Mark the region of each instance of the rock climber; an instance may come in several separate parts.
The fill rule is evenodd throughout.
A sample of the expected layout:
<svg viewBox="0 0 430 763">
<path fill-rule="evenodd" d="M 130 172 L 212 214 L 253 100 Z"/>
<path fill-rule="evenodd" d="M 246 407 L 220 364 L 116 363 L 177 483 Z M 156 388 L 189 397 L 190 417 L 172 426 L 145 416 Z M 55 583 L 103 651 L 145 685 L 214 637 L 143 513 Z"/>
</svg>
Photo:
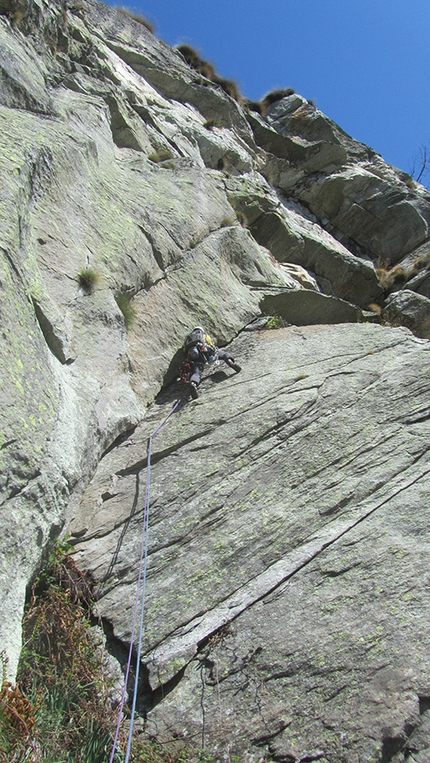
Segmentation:
<svg viewBox="0 0 430 763">
<path fill-rule="evenodd" d="M 187 335 L 184 341 L 183 349 L 186 355 L 186 359 L 182 365 L 180 371 L 180 377 L 184 382 L 188 383 L 191 395 L 194 399 L 198 399 L 198 386 L 200 382 L 204 366 L 207 363 L 211 364 L 218 360 L 222 360 L 237 373 L 241 371 L 241 367 L 236 364 L 232 355 L 225 351 L 216 347 L 212 339 L 205 331 L 203 327 L 197 326 Z"/>
</svg>

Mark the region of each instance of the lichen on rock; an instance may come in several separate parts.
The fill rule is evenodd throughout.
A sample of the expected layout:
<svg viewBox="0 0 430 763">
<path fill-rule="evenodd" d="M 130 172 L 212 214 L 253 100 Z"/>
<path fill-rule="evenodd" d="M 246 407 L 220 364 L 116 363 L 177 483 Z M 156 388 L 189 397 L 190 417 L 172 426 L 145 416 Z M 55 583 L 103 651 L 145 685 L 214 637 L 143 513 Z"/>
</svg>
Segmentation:
<svg viewBox="0 0 430 763">
<path fill-rule="evenodd" d="M 147 601 L 139 706 L 150 734 L 197 736 L 220 759 L 352 762 L 408 759 L 430 748 L 426 718 L 429 706 L 428 607 L 425 586 L 428 551 L 428 264 L 430 201 L 428 192 L 353 138 L 299 95 L 286 90 L 255 110 L 188 65 L 184 58 L 126 13 L 93 0 L 76 3 L 4 0 L 0 5 L 0 299 L 2 547 L 0 649 L 8 651 L 10 679 L 15 675 L 21 644 L 21 621 L 27 590 L 58 535 L 72 536 L 77 564 L 91 571 L 99 591 L 95 612 L 105 630 L 106 650 L 128 649 L 137 570 L 147 438 L 185 391 L 175 382 L 183 337 L 193 325 L 203 324 L 221 348 L 226 346 L 243 368 L 237 376 L 226 366 L 212 367 L 203 380 L 198 401 L 185 400 L 157 437 L 153 462 Z M 135 321 L 126 319 L 121 299 L 129 306 Z"/>
</svg>

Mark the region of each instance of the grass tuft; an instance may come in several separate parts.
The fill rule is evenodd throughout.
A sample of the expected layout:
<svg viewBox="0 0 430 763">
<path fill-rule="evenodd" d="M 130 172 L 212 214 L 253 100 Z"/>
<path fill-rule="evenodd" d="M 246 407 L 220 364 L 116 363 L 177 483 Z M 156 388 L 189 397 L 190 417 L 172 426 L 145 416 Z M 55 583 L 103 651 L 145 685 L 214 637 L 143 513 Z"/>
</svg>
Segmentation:
<svg viewBox="0 0 430 763">
<path fill-rule="evenodd" d="M 203 126 L 207 129 L 210 130 L 214 128 L 218 128 L 222 127 L 221 120 L 213 118 L 209 118 L 211 119 L 206 120 Z"/>
<path fill-rule="evenodd" d="M 279 101 L 284 98 L 289 96 L 295 94 L 295 90 L 292 88 L 287 88 L 285 89 L 276 89 L 266 94 L 262 100 L 261 99 L 261 104 L 263 111 L 268 109 L 270 105 Z"/>
<path fill-rule="evenodd" d="M 26 14 L 23 10 L 18 9 L 12 12 L 11 21 L 13 27 L 19 27 L 24 18 L 25 18 Z"/>
<path fill-rule="evenodd" d="M 280 315 L 274 314 L 276 315 L 270 316 L 263 329 L 272 330 L 282 328 L 287 325 L 284 319 Z"/>
<path fill-rule="evenodd" d="M 79 285 L 86 293 L 91 294 L 94 290 L 96 286 L 100 279 L 99 273 L 92 268 L 85 268 L 79 272 L 77 277 Z"/>
<path fill-rule="evenodd" d="M 382 311 L 382 307 L 379 304 L 375 303 L 370 303 L 367 305 L 367 309 L 372 312 L 377 313 L 375 314 L 381 315 Z"/>
<path fill-rule="evenodd" d="M 227 94 L 235 100 L 239 101 L 241 97 L 239 89 L 235 81 L 228 79 L 222 78 L 217 75 L 212 76 L 212 81 L 220 87 Z"/>
<path fill-rule="evenodd" d="M 181 53 L 188 65 L 203 76 L 222 88 L 228 95 L 237 101 L 241 101 L 241 95 L 238 86 L 233 80 L 222 78 L 217 74 L 213 65 L 201 57 L 198 51 L 191 46 L 186 44 L 182 44 L 177 46 L 176 50 Z"/>
<path fill-rule="evenodd" d="M 169 160 L 173 159 L 174 157 L 173 153 L 169 149 L 165 147 L 161 147 L 156 151 L 148 155 L 148 159 L 154 163 L 160 163 Z"/>
<path fill-rule="evenodd" d="M 135 309 L 131 303 L 131 297 L 122 291 L 121 293 L 116 294 L 115 299 L 120 310 L 124 318 L 125 325 L 128 330 L 132 326 L 134 322 L 136 317 L 136 313 Z"/>
<path fill-rule="evenodd" d="M 248 111 L 253 111 L 259 114 L 262 114 L 263 110 L 263 109 L 262 105 L 260 101 L 253 101 L 248 99 L 244 99 L 243 104 L 244 108 Z"/>
<path fill-rule="evenodd" d="M 149 31 L 153 34 L 154 32 L 154 25 L 144 17 L 141 14 L 133 12 L 127 8 L 123 6 L 115 6 L 116 10 L 120 11 L 126 15 L 133 20 L 139 23 L 145 27 Z"/>
</svg>

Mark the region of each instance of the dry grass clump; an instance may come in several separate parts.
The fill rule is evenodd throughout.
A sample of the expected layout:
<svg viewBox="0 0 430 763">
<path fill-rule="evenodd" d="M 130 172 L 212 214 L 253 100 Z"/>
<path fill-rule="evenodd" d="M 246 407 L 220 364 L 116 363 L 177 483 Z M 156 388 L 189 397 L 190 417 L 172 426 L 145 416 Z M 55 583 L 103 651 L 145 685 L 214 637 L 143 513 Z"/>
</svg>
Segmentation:
<svg viewBox="0 0 430 763">
<path fill-rule="evenodd" d="M 372 312 L 377 313 L 375 314 L 381 315 L 382 311 L 382 306 L 376 303 L 371 303 L 367 305 L 367 309 Z"/>
<path fill-rule="evenodd" d="M 216 127 L 216 128 L 220 128 L 223 126 L 221 120 L 219 119 L 211 118 L 207 120 L 206 120 L 203 126 L 207 129 L 210 130 Z"/>
<path fill-rule="evenodd" d="M 234 225 L 236 221 L 236 218 L 232 216 L 228 216 L 230 217 L 224 217 L 221 222 L 220 225 L 222 227 L 230 227 Z"/>
<path fill-rule="evenodd" d="M 215 74 L 211 79 L 214 83 L 218 85 L 223 91 L 235 100 L 239 102 L 241 98 L 241 95 L 238 87 L 235 81 L 230 79 L 222 78 Z"/>
<path fill-rule="evenodd" d="M 419 256 L 415 259 L 414 264 L 418 269 L 428 268 L 430 265 L 430 250 L 427 251 L 427 252 Z"/>
<path fill-rule="evenodd" d="M 141 14 L 133 12 L 129 9 L 123 6 L 115 6 L 116 10 L 120 11 L 126 15 L 133 20 L 141 24 L 153 34 L 154 32 L 154 25 L 144 17 Z"/>
<path fill-rule="evenodd" d="M 12 26 L 17 27 L 19 27 L 21 22 L 22 22 L 26 15 L 26 14 L 23 10 L 17 9 L 11 14 L 11 22 Z"/>
<path fill-rule="evenodd" d="M 269 108 L 273 104 L 279 101 L 288 96 L 295 94 L 295 90 L 292 88 L 287 88 L 285 89 L 276 89 L 266 94 L 260 103 L 262 108 L 263 112 Z"/>
<path fill-rule="evenodd" d="M 6 680 L 6 668 L 8 660 L 4 651 L 0 655 L 0 659 L 2 670 L 2 679 L 0 691 L 0 761 L 12 760 L 19 751 L 26 746 L 27 740 L 29 739 L 36 721 L 36 715 L 39 703 L 30 701 L 18 686 L 14 686 Z"/>
<path fill-rule="evenodd" d="M 182 54 L 189 66 L 210 80 L 215 76 L 215 68 L 211 63 L 201 58 L 198 52 L 192 46 L 185 44 L 181 44 L 176 49 Z"/>
<path fill-rule="evenodd" d="M 17 685 L 13 686 L 5 680 L 6 655 L 0 654 L 3 676 L 0 691 L 0 763 L 106 763 L 111 753 L 119 708 L 112 706 L 111 680 L 107 677 L 101 648 L 89 626 L 94 584 L 89 576 L 79 570 L 70 554 L 71 548 L 68 543 L 60 543 L 52 552 L 46 568 L 36 580 L 31 590 L 23 623 L 24 644 L 18 672 Z M 163 746 L 141 734 L 136 734 L 133 740 L 130 763 L 201 763 L 213 760 L 212 756 L 195 749 L 180 739 Z M 123 762 L 128 731 L 125 724 L 120 730 L 119 743 L 114 759 L 115 763 Z"/>
<path fill-rule="evenodd" d="M 239 223 L 242 227 L 247 227 L 248 222 L 245 213 L 240 210 L 236 210 L 236 216 Z"/>
<path fill-rule="evenodd" d="M 188 44 L 181 44 L 175 49 L 180 52 L 190 67 L 220 87 L 231 97 L 237 101 L 241 101 L 241 95 L 238 86 L 233 80 L 220 77 L 216 72 L 212 64 L 201 57 L 198 51 Z"/>
<path fill-rule="evenodd" d="M 244 108 L 248 111 L 252 111 L 257 113 L 261 115 L 263 113 L 263 109 L 262 105 L 260 101 L 253 101 L 248 99 L 244 99 L 243 104 Z"/>
<path fill-rule="evenodd" d="M 103 673 L 102 654 L 96 643 L 88 622 L 93 586 L 89 576 L 79 571 L 68 551 L 68 544 L 59 544 L 52 553 L 46 568 L 33 585 L 23 622 L 24 643 L 15 687 L 3 680 L 0 696 L 0 761 L 4 761 L 64 763 L 71 760 L 80 763 L 103 760 L 110 743 L 115 714 L 110 703 L 108 683 Z"/>
<path fill-rule="evenodd" d="M 382 287 L 387 290 L 398 284 L 404 284 L 416 275 L 421 271 L 426 270 L 430 267 L 430 250 L 425 253 L 416 257 L 414 260 L 406 264 L 398 264 L 391 268 L 384 263 L 376 267 L 375 271 Z"/>
</svg>

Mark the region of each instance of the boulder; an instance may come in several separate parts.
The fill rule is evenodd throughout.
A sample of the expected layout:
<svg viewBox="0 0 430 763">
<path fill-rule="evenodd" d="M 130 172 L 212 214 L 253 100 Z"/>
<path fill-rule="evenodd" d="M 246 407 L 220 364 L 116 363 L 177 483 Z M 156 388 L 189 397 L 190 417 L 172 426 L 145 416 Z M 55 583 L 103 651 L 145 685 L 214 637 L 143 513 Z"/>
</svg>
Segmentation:
<svg viewBox="0 0 430 763">
<path fill-rule="evenodd" d="M 430 339 L 430 299 L 414 292 L 409 289 L 403 289 L 390 295 L 386 302 L 382 315 L 391 325 L 406 326 L 417 336 Z"/>
<path fill-rule="evenodd" d="M 429 299 L 430 299 L 430 274 L 427 269 L 413 278 L 407 282 L 407 288 Z"/>
<path fill-rule="evenodd" d="M 364 307 L 370 303 L 379 300 L 383 292 L 378 280 L 372 263 L 354 255 L 319 224 L 317 220 L 302 204 L 295 202 L 281 194 L 275 194 L 267 183 L 254 176 L 246 175 L 239 178 L 230 179 L 227 185 L 230 201 L 259 243 L 269 249 L 274 257 L 281 263 L 301 265 L 312 276 L 316 277 L 319 287 L 323 292 Z"/>
<path fill-rule="evenodd" d="M 429 238 L 430 202 L 428 193 L 411 193 L 411 179 L 404 173 L 388 165 L 371 149 L 354 140 L 311 104 L 296 93 L 278 100 L 268 108 L 264 119 L 252 114 L 251 121 L 258 144 L 277 158 L 270 160 L 268 166 L 277 185 L 307 206 L 325 227 L 330 223 L 330 231 L 357 254 L 365 254 L 375 260 L 386 260 L 393 264 Z"/>
</svg>

